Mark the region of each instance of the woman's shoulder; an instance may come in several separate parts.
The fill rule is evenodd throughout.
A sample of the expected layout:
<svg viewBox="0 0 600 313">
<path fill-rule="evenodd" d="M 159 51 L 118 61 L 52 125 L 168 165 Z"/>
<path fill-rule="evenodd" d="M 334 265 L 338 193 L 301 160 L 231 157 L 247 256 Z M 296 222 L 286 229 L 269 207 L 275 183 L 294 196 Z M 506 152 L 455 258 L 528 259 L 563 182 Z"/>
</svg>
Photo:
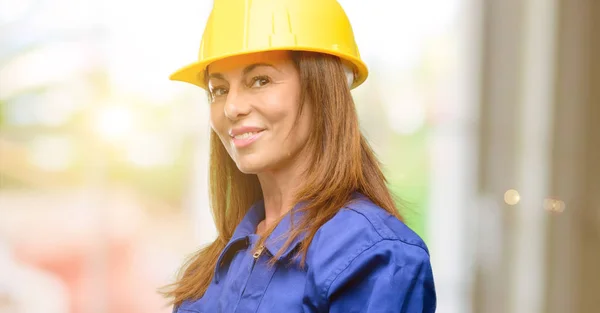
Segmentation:
<svg viewBox="0 0 600 313">
<path fill-rule="evenodd" d="M 429 253 L 427 246 L 419 235 L 417 234 L 404 223 L 394 216 L 365 197 L 361 197 L 352 201 L 343 208 L 330 220 L 321 227 L 315 236 L 317 249 L 336 250 L 353 248 L 358 251 L 363 247 L 369 247 L 375 244 L 385 241 L 390 245 L 404 247 L 404 249 L 411 249 L 422 250 L 427 256 Z"/>
<path fill-rule="evenodd" d="M 368 199 L 364 198 L 354 201 L 343 208 L 329 221 L 320 228 L 311 242 L 307 256 L 308 278 L 313 286 L 319 286 L 317 295 L 323 299 L 357 277 L 376 275 L 393 276 L 394 284 L 401 285 L 424 275 L 431 276 L 431 266 L 428 248 L 422 239 L 404 223 L 391 214 Z"/>
<path fill-rule="evenodd" d="M 429 262 L 429 250 L 423 239 L 403 222 L 365 197 L 362 197 L 354 200 L 343 208 L 330 220 L 318 230 L 310 245 L 307 256 L 307 264 L 323 268 L 328 268 L 335 271 L 346 266 L 359 256 L 364 257 L 371 256 L 375 258 L 382 253 L 390 257 L 394 263 L 418 263 Z"/>
</svg>

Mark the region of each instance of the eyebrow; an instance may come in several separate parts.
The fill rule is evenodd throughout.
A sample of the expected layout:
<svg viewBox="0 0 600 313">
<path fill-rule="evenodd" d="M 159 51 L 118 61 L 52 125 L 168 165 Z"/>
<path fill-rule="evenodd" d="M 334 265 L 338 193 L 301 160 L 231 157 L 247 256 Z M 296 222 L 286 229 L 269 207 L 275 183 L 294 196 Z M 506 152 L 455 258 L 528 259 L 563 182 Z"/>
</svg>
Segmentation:
<svg viewBox="0 0 600 313">
<path fill-rule="evenodd" d="M 255 68 L 264 66 L 265 67 L 270 67 L 278 71 L 278 72 L 282 72 L 280 70 L 273 65 L 268 63 L 255 63 L 245 67 L 242 72 L 244 76 L 255 69 Z M 212 78 L 220 79 L 225 80 L 223 74 L 219 73 L 210 73 L 208 77 L 209 79 Z"/>
</svg>

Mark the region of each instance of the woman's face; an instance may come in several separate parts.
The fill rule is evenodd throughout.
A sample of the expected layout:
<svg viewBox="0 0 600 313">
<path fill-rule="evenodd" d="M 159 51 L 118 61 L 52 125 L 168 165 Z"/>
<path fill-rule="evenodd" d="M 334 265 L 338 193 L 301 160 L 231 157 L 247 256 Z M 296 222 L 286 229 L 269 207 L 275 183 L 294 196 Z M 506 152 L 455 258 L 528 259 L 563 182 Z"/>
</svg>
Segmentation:
<svg viewBox="0 0 600 313">
<path fill-rule="evenodd" d="M 211 96 L 211 126 L 242 173 L 253 174 L 279 170 L 293 165 L 302 158 L 300 153 L 308 140 L 310 129 L 310 105 L 304 105 L 302 114 L 295 125 L 300 103 L 300 85 L 299 74 L 288 52 L 278 51 L 259 53 L 229 58 L 212 63 L 208 69 L 208 89 Z"/>
</svg>

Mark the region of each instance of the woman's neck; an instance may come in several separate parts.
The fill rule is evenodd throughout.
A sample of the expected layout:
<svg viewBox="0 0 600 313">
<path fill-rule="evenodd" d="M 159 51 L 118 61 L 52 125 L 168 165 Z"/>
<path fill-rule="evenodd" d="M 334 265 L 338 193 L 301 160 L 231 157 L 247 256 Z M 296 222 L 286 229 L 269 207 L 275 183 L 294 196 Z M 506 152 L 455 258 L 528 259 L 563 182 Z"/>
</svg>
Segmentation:
<svg viewBox="0 0 600 313">
<path fill-rule="evenodd" d="M 265 212 L 265 220 L 260 223 L 256 233 L 261 233 L 270 227 L 282 216 L 289 212 L 295 204 L 295 194 L 302 182 L 306 167 L 308 162 L 295 162 L 295 164 L 276 171 L 271 171 L 257 174 L 261 186 L 263 195 Z"/>
<path fill-rule="evenodd" d="M 294 206 L 294 193 L 300 179 L 299 175 L 281 175 L 268 173 L 270 174 L 265 174 L 259 175 L 259 179 L 263 193 L 265 213 L 265 220 L 261 222 L 262 230 L 257 230 L 260 232 L 270 227 L 282 216 L 289 212 L 289 210 Z"/>
</svg>

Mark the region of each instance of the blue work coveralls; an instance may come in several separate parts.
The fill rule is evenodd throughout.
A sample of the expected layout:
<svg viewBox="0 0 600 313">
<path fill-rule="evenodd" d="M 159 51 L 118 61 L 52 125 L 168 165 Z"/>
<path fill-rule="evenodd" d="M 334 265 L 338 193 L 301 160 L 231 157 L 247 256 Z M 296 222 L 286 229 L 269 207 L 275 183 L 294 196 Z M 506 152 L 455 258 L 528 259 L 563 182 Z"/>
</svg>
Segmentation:
<svg viewBox="0 0 600 313">
<path fill-rule="evenodd" d="M 282 246 L 285 240 L 274 240 L 283 237 L 300 216 L 297 206 L 282 220 L 268 239 L 264 248 L 253 254 L 253 249 L 259 238 L 255 233 L 256 227 L 265 215 L 262 201 L 252 206 L 219 257 L 213 280 L 202 298 L 183 302 L 174 312 L 182 313 L 277 313 L 314 312 L 349 313 L 355 312 L 374 313 L 434 313 L 436 306 L 436 293 L 428 249 L 420 237 L 400 221 L 362 195 L 358 196 L 319 229 L 310 245 L 304 269 L 299 266 L 300 258 L 291 258 L 303 237 L 296 239 L 277 261 L 276 266 L 269 266 L 268 261 Z"/>
</svg>

